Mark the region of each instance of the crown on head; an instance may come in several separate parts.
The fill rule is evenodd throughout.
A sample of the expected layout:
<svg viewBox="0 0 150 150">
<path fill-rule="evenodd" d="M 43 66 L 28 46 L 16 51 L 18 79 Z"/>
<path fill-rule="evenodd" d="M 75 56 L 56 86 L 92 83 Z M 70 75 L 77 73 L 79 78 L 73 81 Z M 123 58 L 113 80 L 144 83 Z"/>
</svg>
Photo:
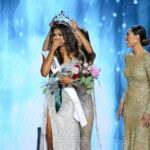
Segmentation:
<svg viewBox="0 0 150 150">
<path fill-rule="evenodd" d="M 62 10 L 59 14 L 54 17 L 53 18 L 51 22 L 50 21 L 50 25 L 51 27 L 56 24 L 63 24 L 70 27 L 69 22 L 71 19 L 69 17 L 65 16 L 64 12 Z"/>
</svg>

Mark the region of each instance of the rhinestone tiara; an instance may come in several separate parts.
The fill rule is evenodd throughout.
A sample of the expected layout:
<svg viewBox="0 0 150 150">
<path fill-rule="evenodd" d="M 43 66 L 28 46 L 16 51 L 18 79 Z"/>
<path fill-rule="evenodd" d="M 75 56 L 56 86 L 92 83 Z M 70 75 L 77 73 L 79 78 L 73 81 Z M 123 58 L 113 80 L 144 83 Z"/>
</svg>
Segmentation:
<svg viewBox="0 0 150 150">
<path fill-rule="evenodd" d="M 69 17 L 65 16 L 64 12 L 62 10 L 58 15 L 54 16 L 51 22 L 50 23 L 51 28 L 52 27 L 56 24 L 63 24 L 70 27 L 69 22 L 71 19 Z"/>
</svg>

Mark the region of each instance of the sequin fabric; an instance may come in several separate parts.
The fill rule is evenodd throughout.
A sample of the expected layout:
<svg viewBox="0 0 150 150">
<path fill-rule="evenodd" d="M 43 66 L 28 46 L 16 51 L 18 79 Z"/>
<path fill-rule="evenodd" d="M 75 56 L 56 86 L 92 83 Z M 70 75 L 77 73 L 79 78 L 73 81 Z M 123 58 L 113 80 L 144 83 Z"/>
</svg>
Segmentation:
<svg viewBox="0 0 150 150">
<path fill-rule="evenodd" d="M 91 137 L 93 122 L 94 117 L 93 108 L 93 104 L 91 95 L 88 95 L 84 86 L 79 84 L 80 83 L 75 83 L 77 84 L 73 85 L 74 87 L 77 91 L 79 98 L 80 99 L 87 119 L 88 123 L 84 128 L 81 127 L 79 123 L 75 120 L 73 116 L 74 106 L 67 93 L 62 89 L 62 104 L 58 112 L 56 112 L 55 105 L 54 95 L 52 91 L 53 91 L 53 88 L 52 88 L 46 92 L 45 96 L 44 107 L 43 124 L 41 138 L 40 150 L 47 150 L 47 145 L 45 135 L 46 134 L 47 110 L 49 111 L 50 115 L 52 129 L 53 143 L 53 150 L 90 150 L 91 148 Z M 78 61 L 74 59 L 75 60 L 73 60 L 67 64 L 62 65 L 62 70 L 67 70 L 71 67 L 70 66 L 78 63 L 82 63 Z M 52 81 L 55 81 L 50 79 L 49 81 L 54 82 Z"/>
<path fill-rule="evenodd" d="M 124 150 L 150 150 L 150 126 L 149 128 L 145 128 L 143 127 L 143 123 L 141 119 L 143 113 L 147 113 L 150 114 L 150 55 L 149 53 L 143 54 L 145 55 L 137 56 L 136 55 L 129 53 L 131 54 L 127 54 L 125 59 L 126 63 L 126 67 L 124 72 L 127 79 L 128 83 L 124 99 L 124 120 L 125 124 L 124 139 Z"/>
</svg>

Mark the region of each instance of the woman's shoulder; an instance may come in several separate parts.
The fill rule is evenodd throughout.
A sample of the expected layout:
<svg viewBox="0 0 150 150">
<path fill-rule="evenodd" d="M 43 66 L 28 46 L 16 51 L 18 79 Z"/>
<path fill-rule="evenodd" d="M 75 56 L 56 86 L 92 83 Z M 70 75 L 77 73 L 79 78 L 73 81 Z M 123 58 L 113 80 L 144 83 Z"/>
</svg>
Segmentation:
<svg viewBox="0 0 150 150">
<path fill-rule="evenodd" d="M 145 57 L 145 63 L 149 64 L 150 66 L 150 53 L 148 51 L 147 54 L 146 53 L 144 59 Z"/>
<path fill-rule="evenodd" d="M 125 54 L 125 58 L 134 57 L 139 58 L 143 58 L 150 59 L 150 53 L 147 51 L 145 51 L 145 53 L 141 55 L 136 56 L 136 55 L 132 53 L 134 52 L 129 52 Z"/>
<path fill-rule="evenodd" d="M 146 57 L 146 58 L 150 59 L 150 52 L 147 51 L 145 55 Z"/>
<path fill-rule="evenodd" d="M 126 52 L 128 53 L 125 53 L 124 59 L 125 57 L 125 63 L 128 59 L 129 61 L 132 56 L 132 53 L 130 52 Z"/>
<path fill-rule="evenodd" d="M 129 57 L 133 55 L 133 53 L 131 52 L 127 52 L 126 54 L 125 52 L 125 57 Z"/>
</svg>

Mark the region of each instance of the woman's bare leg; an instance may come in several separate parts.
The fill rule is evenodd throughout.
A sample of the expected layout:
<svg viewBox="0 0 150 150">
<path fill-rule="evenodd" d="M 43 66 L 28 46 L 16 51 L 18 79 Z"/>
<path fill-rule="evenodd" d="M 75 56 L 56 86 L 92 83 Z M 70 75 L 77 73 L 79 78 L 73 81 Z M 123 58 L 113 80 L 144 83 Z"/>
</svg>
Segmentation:
<svg viewBox="0 0 150 150">
<path fill-rule="evenodd" d="M 48 109 L 47 110 L 47 119 L 46 132 L 47 134 L 46 135 L 48 147 L 48 150 L 53 150 L 53 145 L 52 132 L 51 124 L 50 115 Z"/>
</svg>

